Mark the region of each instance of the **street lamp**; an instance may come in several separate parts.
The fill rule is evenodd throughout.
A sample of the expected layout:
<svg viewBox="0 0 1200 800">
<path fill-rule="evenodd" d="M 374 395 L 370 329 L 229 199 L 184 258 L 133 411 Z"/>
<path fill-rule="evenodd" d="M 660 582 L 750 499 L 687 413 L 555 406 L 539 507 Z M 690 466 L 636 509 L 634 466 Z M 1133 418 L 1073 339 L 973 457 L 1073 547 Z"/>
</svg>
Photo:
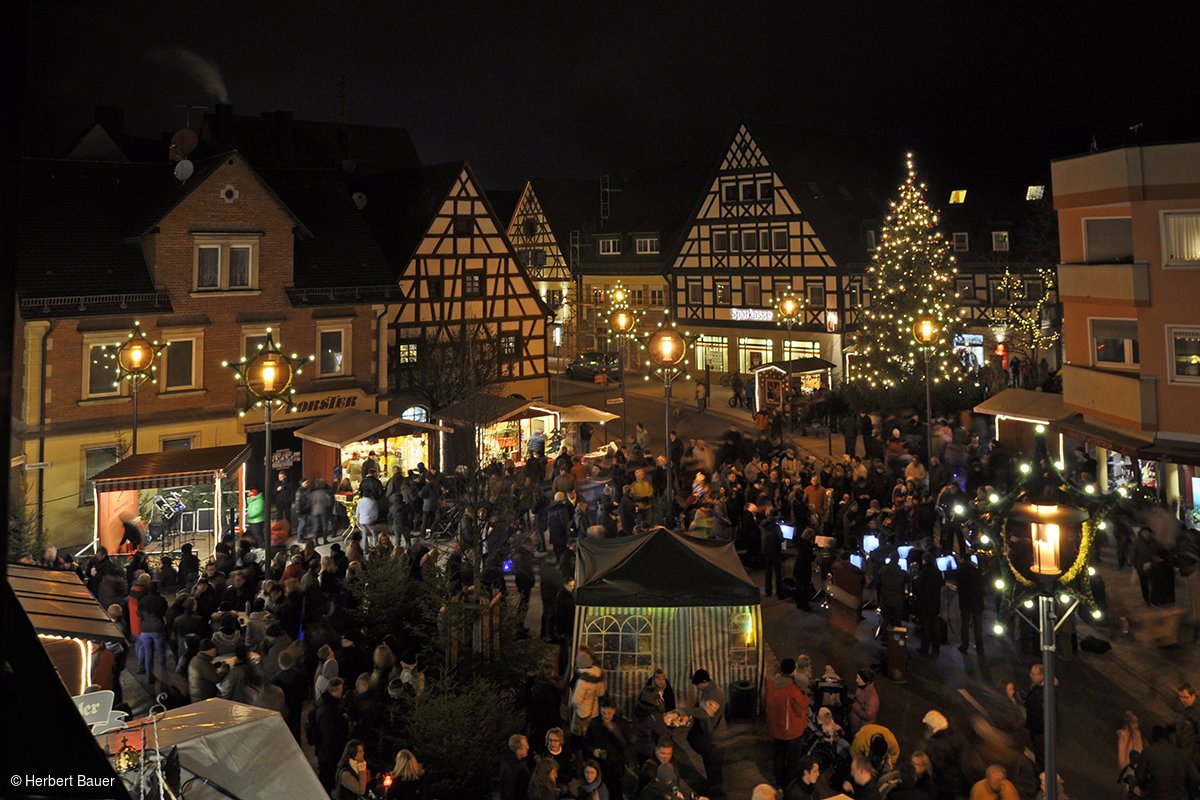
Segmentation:
<svg viewBox="0 0 1200 800">
<path fill-rule="evenodd" d="M 805 301 L 790 291 L 786 291 L 776 297 L 775 304 L 776 324 L 786 326 L 790 334 L 794 325 L 800 322 L 805 306 Z"/>
<path fill-rule="evenodd" d="M 655 366 L 664 382 L 665 398 L 664 452 L 667 464 L 666 498 L 669 527 L 674 530 L 676 521 L 673 503 L 673 462 L 670 456 L 671 402 L 672 380 L 677 371 L 677 367 L 684 362 L 687 352 L 687 342 L 672 324 L 668 326 L 662 326 L 649 337 L 646 346 L 650 359 L 649 364 Z"/>
<path fill-rule="evenodd" d="M 263 499 L 265 520 L 264 543 L 264 574 L 269 576 L 272 557 L 270 525 L 272 462 L 271 428 L 274 409 L 292 407 L 291 398 L 295 393 L 293 386 L 294 377 L 302 373 L 302 364 L 315 360 L 314 354 L 302 359 L 295 353 L 288 355 L 281 351 L 274 339 L 272 329 L 267 328 L 265 340 L 251 359 L 244 356 L 237 362 L 222 361 L 222 366 L 234 369 L 234 377 L 244 385 L 247 393 L 245 406 L 238 415 L 243 417 L 250 408 L 264 409 L 264 476 Z"/>
<path fill-rule="evenodd" d="M 932 421 L 931 398 L 930 352 L 939 339 L 941 332 L 941 326 L 937 319 L 927 314 L 918 318 L 913 324 L 912 333 L 914 338 L 923 351 L 925 366 L 926 424 L 927 433 L 926 440 L 926 461 L 927 469 L 932 455 Z"/>
<path fill-rule="evenodd" d="M 127 339 L 117 350 L 117 363 L 118 383 L 122 380 L 130 381 L 133 406 L 132 429 L 132 455 L 138 455 L 138 397 L 140 384 L 151 377 L 157 369 L 156 358 L 167 345 L 148 340 L 140 327 L 140 322 L 135 321 L 133 330 L 128 333 Z"/>
<path fill-rule="evenodd" d="M 636 330 L 639 314 L 628 305 L 628 296 L 626 291 L 619 283 L 609 294 L 610 303 L 608 312 L 609 336 L 618 340 L 617 354 L 618 358 L 618 370 L 621 376 L 622 430 L 622 446 L 627 442 L 626 380 L 623 353 L 624 343 L 636 337 Z M 605 373 L 607 376 L 607 361 L 605 357 Z"/>
</svg>

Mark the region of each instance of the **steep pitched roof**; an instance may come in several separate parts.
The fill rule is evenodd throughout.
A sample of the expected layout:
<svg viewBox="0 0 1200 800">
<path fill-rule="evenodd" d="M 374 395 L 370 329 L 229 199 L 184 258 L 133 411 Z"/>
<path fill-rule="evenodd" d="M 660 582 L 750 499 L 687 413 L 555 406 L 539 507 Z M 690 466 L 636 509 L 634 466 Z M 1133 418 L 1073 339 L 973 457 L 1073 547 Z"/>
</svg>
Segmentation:
<svg viewBox="0 0 1200 800">
<path fill-rule="evenodd" d="M 373 286 L 393 283 L 392 270 L 353 199 L 344 171 L 333 169 L 265 169 L 259 173 L 277 195 L 305 224 L 308 235 L 301 235 L 295 243 L 293 282 L 296 288 L 318 288 L 348 286 Z"/>
<path fill-rule="evenodd" d="M 402 271 L 413 255 L 457 178 L 465 167 L 464 162 L 452 162 L 410 170 L 379 175 L 351 178 L 351 187 L 366 195 L 366 205 L 362 212 L 363 217 L 383 252 L 392 270 L 393 280 L 398 279 Z"/>
</svg>

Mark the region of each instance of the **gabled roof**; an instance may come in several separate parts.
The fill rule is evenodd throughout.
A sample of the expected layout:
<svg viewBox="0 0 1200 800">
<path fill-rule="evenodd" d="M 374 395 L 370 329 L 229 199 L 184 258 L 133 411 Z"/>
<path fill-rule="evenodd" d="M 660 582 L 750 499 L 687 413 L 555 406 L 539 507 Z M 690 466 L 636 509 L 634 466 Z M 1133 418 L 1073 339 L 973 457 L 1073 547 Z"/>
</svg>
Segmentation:
<svg viewBox="0 0 1200 800">
<path fill-rule="evenodd" d="M 76 638 L 99 642 L 124 642 L 124 636 L 74 571 L 46 569 L 40 567 L 16 564 L 8 564 L 8 581 L 25 612 L 39 633 Z"/>
<path fill-rule="evenodd" d="M 351 187 L 366 196 L 366 205 L 362 212 L 363 217 L 383 252 L 392 271 L 393 279 L 397 279 L 427 232 L 458 177 L 466 166 L 463 162 L 451 162 L 417 169 L 351 179 Z"/>
<path fill-rule="evenodd" d="M 745 121 L 745 125 L 769 164 L 780 177 L 803 214 L 810 219 L 816 234 L 839 265 L 864 264 L 870 259 L 860 228 L 864 220 L 882 220 L 887 212 L 887 201 L 901 181 L 904 154 L 884 142 L 760 121 Z"/>
<path fill-rule="evenodd" d="M 646 534 L 602 540 L 588 538 L 580 540 L 576 569 L 575 600 L 581 606 L 647 607 L 756 605 L 760 603 L 759 590 L 746 573 L 731 542 L 702 539 L 676 534 L 661 526 Z"/>
<path fill-rule="evenodd" d="M 259 173 L 284 204 L 304 222 L 308 234 L 298 238 L 295 244 L 293 282 L 296 288 L 319 288 L 345 286 L 370 286 L 394 283 L 392 271 L 380 247 L 354 201 L 343 171 L 332 169 L 290 169 L 264 169 Z"/>
</svg>

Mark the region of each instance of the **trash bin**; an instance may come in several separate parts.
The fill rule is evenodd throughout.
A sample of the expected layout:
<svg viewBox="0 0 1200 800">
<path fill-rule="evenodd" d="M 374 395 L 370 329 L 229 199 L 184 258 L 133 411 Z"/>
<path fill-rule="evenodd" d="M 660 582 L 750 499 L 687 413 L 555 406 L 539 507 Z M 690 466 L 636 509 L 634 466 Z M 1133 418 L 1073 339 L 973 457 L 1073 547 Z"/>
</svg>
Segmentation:
<svg viewBox="0 0 1200 800">
<path fill-rule="evenodd" d="M 757 697 L 754 685 L 749 680 L 740 680 L 733 683 L 729 703 L 729 717 L 733 719 L 752 722 L 756 716 Z"/>
<path fill-rule="evenodd" d="M 907 653 L 907 640 L 909 631 L 908 627 L 889 627 L 885 658 L 887 675 L 895 683 L 906 683 Z"/>
</svg>

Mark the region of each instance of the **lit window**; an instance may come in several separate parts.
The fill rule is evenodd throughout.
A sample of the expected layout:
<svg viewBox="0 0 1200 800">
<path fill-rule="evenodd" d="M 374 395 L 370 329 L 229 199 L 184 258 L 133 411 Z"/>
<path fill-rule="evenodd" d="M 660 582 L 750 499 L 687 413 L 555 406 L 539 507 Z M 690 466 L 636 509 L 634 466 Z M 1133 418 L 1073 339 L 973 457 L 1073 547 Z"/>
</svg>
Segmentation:
<svg viewBox="0 0 1200 800">
<path fill-rule="evenodd" d="M 1009 231 L 992 231 L 992 248 L 994 252 L 1005 252 L 1009 251 Z"/>
<path fill-rule="evenodd" d="M 715 301 L 717 305 L 726 306 L 730 304 L 731 292 L 731 285 L 729 281 L 719 281 L 715 283 Z"/>
<path fill-rule="evenodd" d="M 588 620 L 584 629 L 583 639 L 599 666 L 610 672 L 650 670 L 654 655 L 652 651 L 653 631 L 649 618 L 641 615 L 619 616 L 605 615 Z"/>
<path fill-rule="evenodd" d="M 966 202 L 967 190 L 963 189 L 957 189 L 952 191 L 949 199 L 950 204 L 962 204 Z"/>
<path fill-rule="evenodd" d="M 1166 227 L 1166 264 L 1170 266 L 1182 265 L 1191 266 L 1200 265 L 1200 213 L 1195 212 L 1187 213 L 1168 213 L 1164 215 Z"/>
<path fill-rule="evenodd" d="M 621 252 L 620 239 L 616 237 L 606 237 L 599 240 L 599 253 L 602 255 L 619 255 Z"/>
<path fill-rule="evenodd" d="M 318 373 L 323 376 L 341 375 L 345 373 L 344 347 L 345 343 L 345 329 L 335 329 L 321 330 L 318 335 Z"/>
<path fill-rule="evenodd" d="M 121 393 L 118 384 L 118 364 L 117 355 L 120 345 L 116 343 L 101 343 L 99 344 L 88 344 L 85 348 L 85 373 L 87 378 L 85 399 L 100 397 L 114 397 Z"/>
<path fill-rule="evenodd" d="M 416 405 L 418 406 L 411 406 L 403 410 L 401 414 L 401 418 L 406 420 L 420 422 L 429 422 L 429 409 L 424 406 Z"/>
<path fill-rule="evenodd" d="M 418 362 L 419 354 L 419 343 L 415 340 L 402 340 L 397 343 L 394 350 L 395 356 L 395 363 L 399 365 L 413 365 Z"/>
<path fill-rule="evenodd" d="M 1137 366 L 1140 362 L 1137 324 L 1136 320 L 1100 319 L 1090 320 L 1093 345 L 1094 363 L 1099 366 Z"/>
<path fill-rule="evenodd" d="M 729 634 L 729 644 L 730 666 L 734 668 L 754 668 L 757 672 L 758 666 L 758 654 L 756 642 L 757 630 L 752 615 L 748 612 L 734 612 L 731 619 Z"/>
<path fill-rule="evenodd" d="M 656 236 L 652 237 L 639 237 L 635 238 L 635 250 L 637 254 L 655 254 L 659 253 L 659 238 Z"/>
<path fill-rule="evenodd" d="M 499 338 L 499 352 L 501 357 L 507 360 L 515 359 L 518 355 L 520 347 L 518 334 L 502 334 Z"/>
<path fill-rule="evenodd" d="M 1171 348 L 1171 380 L 1190 383 L 1200 383 L 1200 328 L 1169 328 L 1168 338 Z"/>
<path fill-rule="evenodd" d="M 969 251 L 969 234 L 966 232 L 954 232 L 952 236 L 953 238 L 953 250 L 956 252 L 965 252 Z"/>
<path fill-rule="evenodd" d="M 471 270 L 466 272 L 464 279 L 464 295 L 467 297 L 479 297 L 483 296 L 484 284 L 484 270 Z"/>
<path fill-rule="evenodd" d="M 1043 199 L 1045 195 L 1045 185 L 1028 185 L 1025 198 L 1027 202 L 1039 201 Z"/>
</svg>

